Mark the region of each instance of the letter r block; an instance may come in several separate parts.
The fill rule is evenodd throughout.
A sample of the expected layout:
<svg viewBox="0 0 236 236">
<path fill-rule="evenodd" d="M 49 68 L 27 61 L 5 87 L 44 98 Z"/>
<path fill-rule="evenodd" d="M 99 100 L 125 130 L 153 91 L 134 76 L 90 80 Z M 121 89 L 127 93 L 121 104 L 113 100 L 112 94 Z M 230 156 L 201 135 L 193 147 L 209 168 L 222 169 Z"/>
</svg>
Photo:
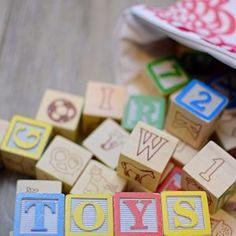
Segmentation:
<svg viewBox="0 0 236 236">
<path fill-rule="evenodd" d="M 211 236 L 211 228 L 209 212 L 206 193 L 202 191 L 165 191 L 161 193 L 162 206 L 163 218 L 163 230 L 165 236 Z"/>
<path fill-rule="evenodd" d="M 64 236 L 64 194 L 40 194 L 22 193 L 18 193 L 16 200 L 15 214 L 14 227 L 14 236 L 49 236 Z"/>
<path fill-rule="evenodd" d="M 121 192 L 115 194 L 114 199 L 114 210 L 115 232 L 115 236 L 163 236 L 162 227 L 162 215 L 161 210 L 160 197 L 158 194 L 148 193 L 129 193 Z"/>
<path fill-rule="evenodd" d="M 103 236 L 113 236 L 113 215 L 112 196 L 108 194 L 96 194 L 91 195 L 87 194 L 79 194 L 75 195 L 66 195 L 66 206 L 65 229 L 65 236 L 98 236 L 96 235 Z"/>
</svg>

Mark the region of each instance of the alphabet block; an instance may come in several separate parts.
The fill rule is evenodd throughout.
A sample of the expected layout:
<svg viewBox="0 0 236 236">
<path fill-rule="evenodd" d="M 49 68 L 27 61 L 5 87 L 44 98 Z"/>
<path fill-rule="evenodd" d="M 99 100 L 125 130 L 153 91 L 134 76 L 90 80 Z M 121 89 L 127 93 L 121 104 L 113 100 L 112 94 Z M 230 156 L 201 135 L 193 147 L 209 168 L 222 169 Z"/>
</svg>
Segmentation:
<svg viewBox="0 0 236 236">
<path fill-rule="evenodd" d="M 36 166 L 36 175 L 38 179 L 59 180 L 63 182 L 63 190 L 68 193 L 69 191 L 75 183 L 78 178 L 79 177 L 91 158 L 92 158 L 92 154 L 87 150 L 77 144 L 72 142 L 64 137 L 58 135 L 52 141 L 40 160 L 38 162 Z"/>
<path fill-rule="evenodd" d="M 79 123 L 81 115 L 83 103 L 83 98 L 78 96 L 59 91 L 53 90 L 46 90 L 37 114 L 36 119 L 46 122 L 50 124 L 54 127 L 55 134 L 59 134 L 72 140 L 75 141 L 77 140 L 78 136 Z"/>
<path fill-rule="evenodd" d="M 1 145 L 2 157 L 5 167 L 18 172 L 23 173 L 34 176 L 35 174 L 35 167 L 36 163 L 40 158 L 44 149 L 48 142 L 52 132 L 52 126 L 46 123 L 39 121 L 34 120 L 26 117 L 15 115 L 12 119 L 10 123 L 9 127 L 3 140 Z"/>
<path fill-rule="evenodd" d="M 112 196 L 107 194 L 103 194 L 91 195 L 82 194 L 80 195 L 66 195 L 66 207 L 65 230 L 65 236 L 75 236 L 79 235 L 83 236 L 87 235 L 91 236 L 95 236 L 99 235 L 104 236 L 113 236 L 113 207 Z"/>
<path fill-rule="evenodd" d="M 91 160 L 77 181 L 71 190 L 70 193 L 75 194 L 110 194 L 112 195 L 116 192 L 123 191 L 126 185 L 126 180 L 123 179 L 116 175 L 116 171 L 115 171 L 104 165 L 95 160 Z"/>
<path fill-rule="evenodd" d="M 115 231 L 115 235 L 118 236 L 163 236 L 162 225 L 162 216 L 160 198 L 159 194 L 149 193 L 126 193 L 116 193 L 114 197 L 114 211 Z"/>
<path fill-rule="evenodd" d="M 124 107 L 126 101 L 127 91 L 125 87 L 107 83 L 95 82 L 89 82 L 87 86 L 85 101 L 83 112 L 83 134 L 87 134 L 100 124 L 105 118 L 111 118 L 118 121 L 122 119 Z"/>
<path fill-rule="evenodd" d="M 203 190 L 207 192 L 208 202 L 209 207 L 212 214 L 219 209 L 235 192 L 235 186 L 236 160 L 216 144 L 214 142 L 210 141 L 204 148 L 197 153 L 194 157 L 183 169 L 182 188 L 186 190 Z"/>
<path fill-rule="evenodd" d="M 163 217 L 163 225 L 164 235 L 173 236 L 193 235 L 196 236 L 211 236 L 211 229 L 210 218 L 208 209 L 207 198 L 205 192 L 199 191 L 194 192 L 188 191 L 165 191 L 161 193 L 161 197 Z"/>
<path fill-rule="evenodd" d="M 17 184 L 16 191 L 17 195 L 19 193 L 61 193 L 62 191 L 62 183 L 59 181 L 40 180 L 17 180 Z"/>
<path fill-rule="evenodd" d="M 157 60 L 153 61 L 147 65 L 147 67 L 148 71 L 158 90 L 159 94 L 163 96 L 168 95 L 176 91 L 181 88 L 189 82 L 189 77 L 185 71 L 178 62 L 176 58 L 171 56 L 167 56 L 169 57 L 164 57 Z"/>
<path fill-rule="evenodd" d="M 84 146 L 89 150 L 101 161 L 105 164 L 113 169 L 115 169 L 117 166 L 121 149 L 128 138 L 129 136 L 128 132 L 126 131 L 114 121 L 110 119 L 107 119 L 83 141 L 83 146 Z"/>
<path fill-rule="evenodd" d="M 117 170 L 117 174 L 124 178 L 144 187 L 145 188 L 151 191 L 156 191 L 161 179 L 162 174 L 164 171 L 176 147 L 178 140 L 173 136 L 155 128 L 142 122 L 139 122 L 132 132 L 129 139 L 123 148 L 120 155 L 119 162 Z"/>
<path fill-rule="evenodd" d="M 14 236 L 30 236 L 34 235 L 57 236 L 64 236 L 64 194 L 40 194 L 18 193 L 16 200 L 15 214 L 14 227 Z"/>
<path fill-rule="evenodd" d="M 142 121 L 155 127 L 161 129 L 163 129 L 165 113 L 165 109 L 166 103 L 164 98 L 162 97 L 157 96 L 139 95 L 131 95 L 126 105 L 123 118 L 122 121 L 122 127 L 130 131 L 132 131 L 138 122 L 138 121 Z"/>
<path fill-rule="evenodd" d="M 201 148 L 209 139 L 215 128 L 219 116 L 228 102 L 228 99 L 223 95 L 214 90 L 203 83 L 197 80 L 192 80 L 189 84 L 184 87 L 181 91 L 176 94 L 173 94 L 170 99 L 170 104 L 167 116 L 165 129 L 169 132 L 188 144 L 197 149 Z"/>
<path fill-rule="evenodd" d="M 6 133 L 7 129 L 9 125 L 9 122 L 4 120 L 0 119 L 0 144 L 1 144 L 4 137 Z M 2 166 L 2 162 L 1 153 L 0 154 L 0 167 Z"/>
</svg>

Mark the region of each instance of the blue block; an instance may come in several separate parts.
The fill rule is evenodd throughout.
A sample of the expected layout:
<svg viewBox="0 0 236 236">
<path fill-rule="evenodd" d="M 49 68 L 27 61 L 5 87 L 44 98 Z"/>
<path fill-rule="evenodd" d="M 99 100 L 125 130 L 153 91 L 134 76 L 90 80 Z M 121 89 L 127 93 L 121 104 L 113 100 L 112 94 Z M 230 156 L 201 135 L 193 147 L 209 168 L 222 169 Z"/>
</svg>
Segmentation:
<svg viewBox="0 0 236 236">
<path fill-rule="evenodd" d="M 14 227 L 14 236 L 64 236 L 64 218 L 65 198 L 63 194 L 39 194 L 23 193 L 19 193 L 16 198 L 15 214 Z"/>
<path fill-rule="evenodd" d="M 176 97 L 175 99 L 176 103 L 199 118 L 208 122 L 212 121 L 223 109 L 228 103 L 228 99 L 223 95 L 217 91 L 211 88 L 204 83 L 197 80 L 192 80 Z"/>
</svg>

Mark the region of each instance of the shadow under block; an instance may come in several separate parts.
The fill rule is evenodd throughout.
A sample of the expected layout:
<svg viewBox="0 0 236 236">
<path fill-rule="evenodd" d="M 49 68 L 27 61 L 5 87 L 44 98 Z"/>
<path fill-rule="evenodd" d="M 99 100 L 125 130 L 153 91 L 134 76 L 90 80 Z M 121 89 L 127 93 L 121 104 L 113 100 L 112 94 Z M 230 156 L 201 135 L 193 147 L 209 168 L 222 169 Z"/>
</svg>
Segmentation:
<svg viewBox="0 0 236 236">
<path fill-rule="evenodd" d="M 41 103 L 37 114 L 36 119 L 46 122 L 52 125 L 54 128 L 55 133 L 63 136 L 74 141 L 78 140 L 79 125 L 83 104 L 83 98 L 78 96 L 59 91 L 53 90 L 46 90 Z"/>
<path fill-rule="evenodd" d="M 115 235 L 118 236 L 163 236 L 162 225 L 162 219 L 161 202 L 160 195 L 152 193 L 126 193 L 116 193 L 114 197 L 114 215 Z"/>
<path fill-rule="evenodd" d="M 165 98 L 157 96 L 139 95 L 131 95 L 128 100 L 127 104 L 126 104 L 122 121 L 122 127 L 130 131 L 134 130 L 133 129 L 139 121 L 142 121 L 159 129 L 163 129 L 164 124 L 165 112 L 166 103 Z"/>
<path fill-rule="evenodd" d="M 92 155 L 89 151 L 75 143 L 63 137 L 58 135 L 52 141 L 37 164 L 36 167 L 36 177 L 39 179 L 60 180 L 63 184 L 63 191 L 68 192 L 72 187 L 85 168 L 89 161 L 92 157 Z"/>
<path fill-rule="evenodd" d="M 113 236 L 113 203 L 112 196 L 107 194 L 99 194 L 87 195 L 84 194 L 80 195 L 66 195 L 66 206 L 65 229 L 65 236 L 97 236 Z"/>
<path fill-rule="evenodd" d="M 53 194 L 19 193 L 16 198 L 15 216 L 14 223 L 14 236 L 30 236 L 34 235 L 36 236 L 40 235 L 51 236 L 64 236 L 64 212 L 65 198 L 63 194 Z"/>
<path fill-rule="evenodd" d="M 223 210 L 224 210 L 229 214 L 235 218 L 236 218 L 236 193 L 234 193 L 234 194 L 223 206 Z"/>
<path fill-rule="evenodd" d="M 117 192 L 123 191 L 126 185 L 127 181 L 124 179 L 117 176 L 116 171 L 113 170 L 99 162 L 95 160 L 91 160 L 71 190 L 70 193 L 75 194 L 109 194 L 113 195 L 116 191 Z"/>
<path fill-rule="evenodd" d="M 211 222 L 212 232 L 212 236 L 221 236 L 219 235 L 226 236 L 232 236 L 236 235 L 236 219 L 231 216 L 226 212 L 223 210 L 219 210 L 218 212 L 213 215 L 211 215 Z"/>
<path fill-rule="evenodd" d="M 9 122 L 4 120 L 0 119 L 0 144 L 1 144 L 4 137 L 6 133 L 7 129 L 9 125 Z M 0 154 L 0 167 L 2 166 L 2 162 L 1 153 Z"/>
<path fill-rule="evenodd" d="M 41 180 L 17 180 L 16 192 L 17 194 L 20 193 L 61 193 L 62 191 L 62 183 L 59 181 Z"/>
<path fill-rule="evenodd" d="M 85 147 L 95 155 L 97 159 L 98 159 L 105 164 L 113 169 L 115 169 L 117 166 L 119 158 L 120 152 L 123 146 L 128 139 L 129 135 L 130 134 L 126 131 L 119 125 L 114 121 L 110 119 L 107 119 L 86 138 L 83 142 L 83 146 Z"/>
<path fill-rule="evenodd" d="M 161 197 L 163 218 L 163 227 L 164 235 L 167 236 L 211 236 L 211 230 L 210 217 L 208 207 L 207 198 L 205 192 L 201 191 L 189 191 L 191 192 L 183 191 L 167 191 L 161 193 Z"/>
<path fill-rule="evenodd" d="M 183 168 L 182 187 L 185 190 L 202 190 L 206 191 L 207 195 L 209 208 L 211 213 L 216 212 L 235 192 L 236 187 L 235 183 L 236 179 L 236 160 L 215 143 L 211 141 L 203 148 L 199 151 L 197 155 Z"/>
<path fill-rule="evenodd" d="M 9 126 L 1 145 L 1 149 L 3 162 L 5 167 L 12 170 L 29 175 L 35 176 L 35 166 L 37 162 L 40 158 L 51 136 L 52 132 L 52 126 L 44 122 L 21 116 L 15 115 L 12 119 Z"/>
<path fill-rule="evenodd" d="M 122 150 L 120 155 L 119 162 L 117 170 L 117 174 L 122 177 L 144 187 L 145 188 L 151 191 L 156 191 L 161 179 L 161 177 L 176 147 L 178 140 L 173 136 L 155 128 L 140 121 L 133 130 L 127 142 L 124 146 Z"/>
<path fill-rule="evenodd" d="M 201 148 L 209 139 L 215 128 L 220 115 L 228 102 L 227 98 L 223 95 L 212 89 L 203 83 L 197 80 L 193 80 L 177 94 L 173 94 L 170 98 L 170 105 L 169 107 L 165 126 L 166 130 L 188 144 L 197 149 Z"/>
<path fill-rule="evenodd" d="M 83 112 L 82 129 L 84 134 L 88 134 L 102 122 L 106 118 L 111 118 L 118 121 L 122 120 L 124 108 L 127 96 L 127 89 L 123 86 L 108 83 L 104 83 L 92 81 L 87 84 L 86 94 L 85 98 L 85 102 Z"/>
</svg>

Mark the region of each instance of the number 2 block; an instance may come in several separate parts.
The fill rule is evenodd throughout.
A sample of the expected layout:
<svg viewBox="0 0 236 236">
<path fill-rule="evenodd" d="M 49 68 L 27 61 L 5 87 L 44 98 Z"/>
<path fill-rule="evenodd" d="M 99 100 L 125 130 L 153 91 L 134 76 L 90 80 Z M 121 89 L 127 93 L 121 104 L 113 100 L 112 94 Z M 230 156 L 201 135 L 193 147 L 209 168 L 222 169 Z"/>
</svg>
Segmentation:
<svg viewBox="0 0 236 236">
<path fill-rule="evenodd" d="M 201 148 L 208 140 L 210 136 L 213 132 L 215 128 L 218 118 L 220 114 L 227 104 L 228 100 L 225 96 L 212 89 L 203 83 L 197 80 L 193 80 L 182 90 L 178 94 L 172 94 L 166 122 L 166 130 L 173 134 L 179 138 L 193 147 L 197 149 Z"/>
</svg>

